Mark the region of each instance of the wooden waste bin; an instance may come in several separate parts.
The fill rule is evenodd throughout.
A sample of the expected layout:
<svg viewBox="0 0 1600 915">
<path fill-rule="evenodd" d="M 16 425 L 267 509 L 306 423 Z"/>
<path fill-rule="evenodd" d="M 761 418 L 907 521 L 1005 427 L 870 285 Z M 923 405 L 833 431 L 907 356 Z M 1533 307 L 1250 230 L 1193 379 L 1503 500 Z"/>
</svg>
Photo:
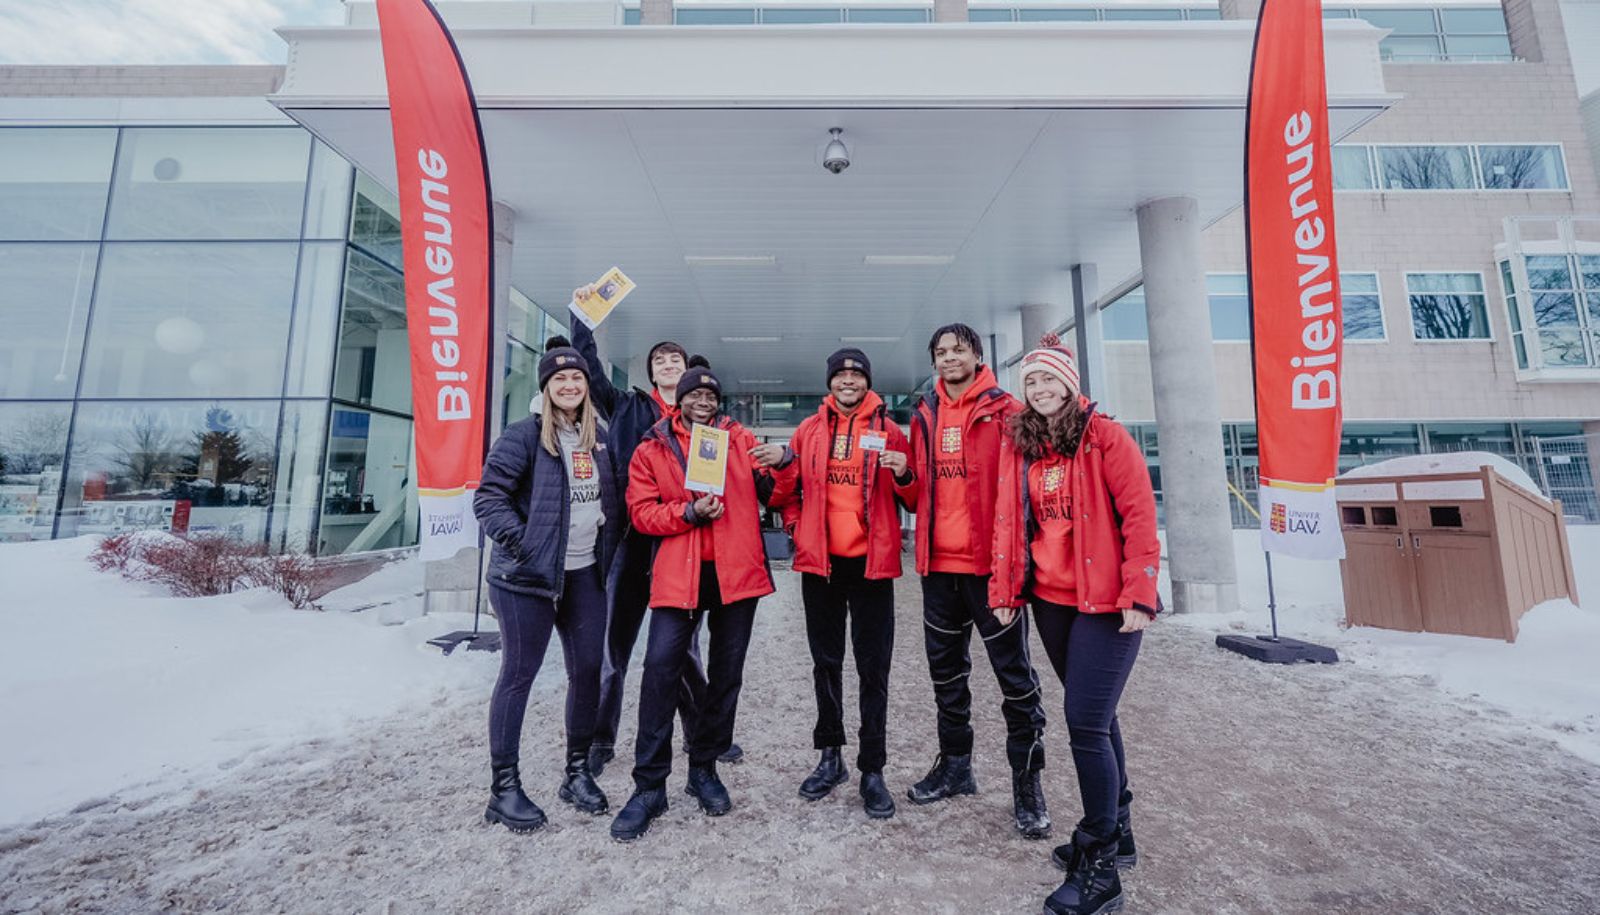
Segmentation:
<svg viewBox="0 0 1600 915">
<path fill-rule="evenodd" d="M 1515 641 L 1520 616 L 1542 601 L 1561 598 L 1577 601 L 1572 563 L 1560 503 L 1538 498 L 1486 465 L 1476 472 L 1340 477 L 1337 489 L 1347 556 L 1340 564 L 1348 625 L 1490 637 Z"/>
</svg>

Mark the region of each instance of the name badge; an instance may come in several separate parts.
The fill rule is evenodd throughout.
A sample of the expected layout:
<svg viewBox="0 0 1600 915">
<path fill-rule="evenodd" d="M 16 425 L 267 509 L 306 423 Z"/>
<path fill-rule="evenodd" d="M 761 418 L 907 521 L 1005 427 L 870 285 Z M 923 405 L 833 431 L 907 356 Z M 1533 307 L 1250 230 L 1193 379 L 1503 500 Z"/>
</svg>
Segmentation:
<svg viewBox="0 0 1600 915">
<path fill-rule="evenodd" d="M 860 446 L 863 451 L 882 452 L 886 450 L 887 444 L 887 440 L 885 436 L 879 434 L 863 433 L 860 439 Z"/>
</svg>

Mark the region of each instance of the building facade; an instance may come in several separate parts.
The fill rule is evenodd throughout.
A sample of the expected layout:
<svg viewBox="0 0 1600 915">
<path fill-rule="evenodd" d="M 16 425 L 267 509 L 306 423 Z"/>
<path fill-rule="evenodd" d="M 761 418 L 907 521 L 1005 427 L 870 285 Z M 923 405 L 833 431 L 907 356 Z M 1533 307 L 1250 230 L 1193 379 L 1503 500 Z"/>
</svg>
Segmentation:
<svg viewBox="0 0 1600 915">
<path fill-rule="evenodd" d="M 409 375 L 395 201 L 388 189 L 266 102 L 284 76 L 281 68 L 0 67 L 0 424 L 0 540 L 43 539 L 139 528 L 222 532 L 282 549 L 335 553 L 411 545 L 417 538 Z M 1336 153 L 1337 217 L 1347 319 L 1345 464 L 1419 451 L 1489 449 L 1523 463 L 1579 520 L 1600 521 L 1593 471 L 1600 463 L 1600 194 L 1556 0 L 1508 0 L 1503 7 L 1465 1 L 1447 4 L 1329 6 L 1329 17 L 1362 18 L 1383 29 L 1384 83 L 1404 98 L 1342 141 Z M 938 23 L 940 28 L 1022 29 L 1035 22 L 1211 22 L 1252 16 L 1248 3 L 786 3 L 644 2 L 551 5 L 552 24 L 798 27 Z M 1253 525 L 1255 449 L 1240 215 L 1236 211 L 1206 229 L 1204 249 L 1233 522 Z M 1103 385 L 1094 395 L 1136 430 L 1160 491 L 1161 464 L 1139 276 L 1106 276 L 1085 358 Z M 501 413 L 505 421 L 527 414 L 540 342 L 563 329 L 564 301 L 547 312 L 513 284 L 505 291 Z M 739 390 L 734 413 L 777 434 L 816 408 L 817 387 Z M 1011 325 L 985 327 L 997 363 L 1015 359 L 1029 341 Z M 1048 323 L 1072 331 L 1069 301 L 1045 306 Z M 884 391 L 904 411 L 915 389 Z"/>
</svg>

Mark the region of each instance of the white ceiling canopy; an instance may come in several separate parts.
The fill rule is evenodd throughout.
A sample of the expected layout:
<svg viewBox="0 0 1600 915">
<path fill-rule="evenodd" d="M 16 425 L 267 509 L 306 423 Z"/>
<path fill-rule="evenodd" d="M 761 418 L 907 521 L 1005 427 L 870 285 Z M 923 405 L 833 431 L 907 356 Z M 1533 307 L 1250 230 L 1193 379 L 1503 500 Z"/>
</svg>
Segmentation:
<svg viewBox="0 0 1600 915">
<path fill-rule="evenodd" d="M 821 390 L 824 357 L 840 345 L 856 344 L 873 357 L 876 388 L 906 391 L 927 373 L 926 337 L 938 324 L 962 319 L 985 333 L 1004 333 L 1024 303 L 1069 304 L 1068 269 L 1093 262 L 1107 281 L 1139 269 L 1135 208 L 1143 200 L 1179 194 L 1197 197 L 1203 220 L 1216 219 L 1239 204 L 1250 23 L 1075 23 L 1062 26 L 647 28 L 574 29 L 456 28 L 479 100 L 495 198 L 516 211 L 513 284 L 544 307 L 560 312 L 573 287 L 618 264 L 640 285 L 603 334 L 611 358 L 624 359 L 667 337 L 706 354 L 731 390 Z M 392 188 L 393 157 L 376 30 L 349 27 L 284 31 L 293 48 L 287 78 L 274 103 Z M 1387 106 L 1376 49 L 1381 32 L 1354 21 L 1329 28 L 1331 130 L 1341 136 Z M 841 127 L 852 165 L 836 176 L 821 165 L 831 127 Z M 617 62 L 596 74 L 592 60 Z"/>
</svg>

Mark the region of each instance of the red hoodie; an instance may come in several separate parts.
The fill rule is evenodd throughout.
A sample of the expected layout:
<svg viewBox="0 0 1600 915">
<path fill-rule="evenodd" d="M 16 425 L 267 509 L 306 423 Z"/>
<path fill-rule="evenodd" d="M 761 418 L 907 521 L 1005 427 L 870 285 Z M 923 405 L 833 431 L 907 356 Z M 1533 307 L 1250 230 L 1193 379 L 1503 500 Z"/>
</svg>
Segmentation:
<svg viewBox="0 0 1600 915">
<path fill-rule="evenodd" d="M 887 450 L 909 453 L 909 445 L 901 429 L 888 418 L 879 395 L 871 391 L 850 415 L 839 414 L 830 395 L 813 415 L 802 421 L 790 443 L 799 475 L 798 489 L 779 502 L 776 496 L 772 507 L 781 508 L 785 523 L 795 538 L 794 570 L 824 576 L 831 574 L 830 556 L 866 555 L 866 579 L 891 579 L 901 575 L 901 528 L 896 500 L 914 505 L 919 482 L 913 467 L 911 481 L 901 486 L 889 471 L 878 465 L 879 453 L 860 449 L 862 433 L 884 436 Z"/>
<path fill-rule="evenodd" d="M 990 574 L 994 516 L 995 484 L 1002 430 L 1007 419 L 1022 407 L 1018 401 L 998 387 L 991 369 L 981 365 L 972 383 L 959 399 L 949 399 L 942 379 L 919 404 L 912 421 L 912 466 L 922 480 L 917 495 L 916 564 L 919 575 L 934 571 L 981 575 Z"/>
</svg>

